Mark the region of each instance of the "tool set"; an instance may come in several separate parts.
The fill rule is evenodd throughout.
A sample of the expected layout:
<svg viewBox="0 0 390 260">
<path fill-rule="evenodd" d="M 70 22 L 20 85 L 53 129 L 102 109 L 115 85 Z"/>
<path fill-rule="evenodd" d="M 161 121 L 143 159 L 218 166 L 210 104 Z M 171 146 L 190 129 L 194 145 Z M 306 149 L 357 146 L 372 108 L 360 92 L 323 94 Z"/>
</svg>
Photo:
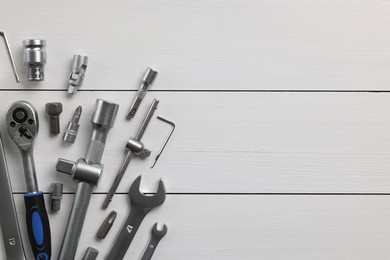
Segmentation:
<svg viewBox="0 0 390 260">
<path fill-rule="evenodd" d="M 83 226 L 92 194 L 93 188 L 97 185 L 103 170 L 101 162 L 109 129 L 113 127 L 119 107 L 117 104 L 97 99 L 91 121 L 92 127 L 89 143 L 85 156 L 74 162 L 60 158 L 57 162 L 56 171 L 72 176 L 73 180 L 78 183 L 59 254 L 57 260 L 71 260 L 75 258 Z M 10 137 L 20 150 L 24 172 L 27 192 L 24 196 L 26 211 L 27 230 L 33 254 L 35 260 L 51 260 L 51 235 L 48 215 L 46 210 L 43 192 L 39 190 L 33 154 L 34 142 L 37 135 L 39 126 L 38 115 L 33 105 L 25 101 L 17 101 L 10 106 L 6 114 L 6 123 Z M 110 260 L 118 260 L 123 259 L 132 241 L 144 218 L 150 210 L 164 203 L 166 196 L 165 186 L 162 180 L 159 181 L 157 192 L 152 196 L 145 195 L 140 191 L 141 179 L 141 174 L 134 181 L 130 187 L 129 194 L 131 209 L 129 214 L 105 259 Z M 0 214 L 0 223 L 7 259 L 18 260 L 27 260 L 22 242 L 2 140 L 0 136 L 0 206 L 7 214 Z M 135 137 L 128 140 L 126 144 L 126 156 L 120 168 L 103 204 L 103 209 L 108 207 L 133 156 L 148 157 L 152 152 L 145 148 L 141 140 L 160 101 L 154 99 L 149 108 Z M 23 61 L 27 69 L 28 81 L 44 81 L 44 68 L 47 61 L 46 46 L 46 41 L 37 39 L 23 40 Z M 82 84 L 88 64 L 88 56 L 74 55 L 72 67 L 68 83 L 68 94 L 75 94 Z M 147 91 L 158 73 L 148 67 L 127 117 L 129 119 L 133 118 L 138 110 Z M 45 109 L 50 119 L 50 133 L 55 136 L 60 133 L 60 116 L 64 108 L 60 102 L 51 102 L 46 104 Z M 66 142 L 73 144 L 77 136 L 82 107 L 78 106 L 68 124 L 62 139 Z M 163 226 L 162 230 L 157 230 L 157 222 L 152 228 L 152 236 L 142 258 L 146 260 L 151 258 L 159 241 L 167 232 L 167 226 Z M 52 183 L 50 195 L 51 211 L 56 212 L 60 210 L 63 191 L 63 183 Z M 96 235 L 100 239 L 105 239 L 117 216 L 117 211 L 111 211 L 100 227 Z M 0 32 L 0 36 L 4 39 L 15 77 L 17 82 L 21 81 L 5 32 Z M 171 125 L 172 129 L 164 142 L 153 163 L 153 168 L 167 144 L 175 128 L 175 123 L 159 116 L 157 118 Z M 82 260 L 93 260 L 97 258 L 99 251 L 89 246 Z"/>
</svg>

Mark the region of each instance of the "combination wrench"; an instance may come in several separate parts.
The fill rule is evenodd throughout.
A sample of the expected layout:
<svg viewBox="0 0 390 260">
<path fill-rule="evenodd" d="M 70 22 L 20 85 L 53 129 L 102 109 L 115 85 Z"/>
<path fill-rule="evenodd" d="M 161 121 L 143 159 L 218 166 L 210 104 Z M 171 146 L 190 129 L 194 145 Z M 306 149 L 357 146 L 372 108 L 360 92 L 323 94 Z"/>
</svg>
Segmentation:
<svg viewBox="0 0 390 260">
<path fill-rule="evenodd" d="M 49 221 L 45 205 L 44 197 L 42 191 L 39 191 L 38 186 L 33 155 L 33 147 L 36 136 L 38 132 L 39 125 L 37 113 L 34 107 L 29 103 L 25 101 L 17 101 L 10 106 L 6 115 L 9 135 L 20 150 L 23 164 L 25 178 L 26 182 L 27 192 L 24 196 L 26 211 L 27 228 L 30 242 L 34 255 L 35 259 L 40 260 L 49 260 L 51 257 L 51 237 Z"/>
<path fill-rule="evenodd" d="M 1 135 L 0 136 L 0 194 L 1 192 L 0 201 L 0 208 L 8 214 L 0 214 L 0 225 L 7 259 L 18 260 L 26 260 L 25 252 L 24 252 L 22 240 L 13 197 L 12 190 L 10 182 L 8 169 L 4 150 Z"/>
<path fill-rule="evenodd" d="M 140 192 L 141 176 L 138 176 L 133 183 L 130 188 L 129 192 L 129 196 L 131 203 L 131 210 L 129 215 L 116 238 L 114 243 L 110 250 L 109 254 L 106 256 L 105 260 L 119 260 L 123 259 L 134 237 L 144 218 L 150 210 L 161 205 L 165 201 L 166 195 L 165 188 L 162 180 L 160 180 L 156 194 L 152 196 L 147 196 Z"/>
<path fill-rule="evenodd" d="M 151 234 L 151 238 L 144 253 L 141 258 L 141 260 L 150 260 L 152 257 L 155 251 L 157 246 L 162 238 L 167 234 L 168 230 L 167 226 L 164 224 L 162 229 L 160 231 L 158 228 L 158 223 L 155 223 L 152 229 Z"/>
</svg>

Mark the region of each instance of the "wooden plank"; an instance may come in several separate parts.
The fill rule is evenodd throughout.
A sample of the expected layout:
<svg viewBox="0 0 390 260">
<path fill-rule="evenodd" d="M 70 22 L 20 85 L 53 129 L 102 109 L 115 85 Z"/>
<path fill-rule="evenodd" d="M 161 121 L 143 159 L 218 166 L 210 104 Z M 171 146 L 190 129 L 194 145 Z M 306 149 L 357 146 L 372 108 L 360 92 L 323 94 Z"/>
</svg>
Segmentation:
<svg viewBox="0 0 390 260">
<path fill-rule="evenodd" d="M 195 1 L 172 1 L 151 0 L 147 2 L 131 0 L 97 1 L 91 2 L 42 0 L 27 6 L 22 1 L 3 1 L 0 16 L 1 29 L 8 33 L 24 82 L 19 85 L 15 83 L 4 48 L 0 48 L 0 56 L 3 61 L 0 77 L 1 88 L 56 89 L 65 89 L 70 69 L 72 56 L 76 53 L 89 55 L 90 61 L 83 89 L 97 89 L 136 90 L 146 66 L 150 66 L 161 72 L 152 89 L 195 90 L 244 90 L 390 90 L 390 57 L 389 53 L 390 33 L 386 25 L 390 23 L 390 3 L 382 0 L 364 1 L 341 0 L 337 1 L 308 0 L 294 1 L 275 0 Z M 26 83 L 26 72 L 23 68 L 21 45 L 22 40 L 33 37 L 47 39 L 48 62 L 45 83 Z M 15 19 L 16 14 L 22 19 Z"/>
<path fill-rule="evenodd" d="M 168 224 L 169 229 L 168 234 L 161 242 L 153 259 L 160 260 L 189 259 L 231 260 L 242 259 L 355 259 L 369 259 L 384 260 L 390 258 L 388 243 L 390 239 L 390 223 L 389 196 L 243 196 L 237 195 L 233 196 L 209 195 L 200 196 L 186 195 L 169 195 L 164 205 L 152 212 L 146 217 L 129 250 L 126 259 L 139 259 L 148 240 L 151 226 L 157 221 Z M 103 211 L 100 206 L 104 195 L 93 195 L 82 234 L 76 259 L 80 259 L 87 246 L 93 246 L 101 251 L 98 259 L 104 259 L 129 210 L 127 195 L 119 195 L 110 207 L 119 213 L 112 229 L 105 240 L 97 240 L 95 236 L 97 229 L 109 211 Z M 53 256 L 57 257 L 73 195 L 67 195 L 63 198 L 61 211 L 50 216 L 53 238 Z M 30 252 L 25 232 L 24 209 L 21 194 L 16 196 L 20 221 L 27 252 Z M 3 248 L 0 248 L 0 258 L 5 259 Z"/>
<path fill-rule="evenodd" d="M 368 93 L 179 93 L 150 93 L 135 118 L 130 122 L 125 119 L 132 96 L 125 92 L 83 92 L 70 99 L 64 99 L 65 92 L 2 92 L 0 108 L 4 116 L 9 105 L 13 100 L 26 99 L 35 104 L 39 112 L 41 127 L 34 151 L 40 188 L 47 192 L 51 182 L 64 182 L 66 191 L 74 191 L 75 185 L 68 176 L 56 173 L 55 164 L 59 157 L 75 160 L 84 156 L 90 133 L 90 120 L 96 97 L 121 104 L 114 128 L 109 133 L 108 142 L 103 159 L 105 170 L 96 192 L 107 192 L 124 157 L 124 147 L 129 137 L 134 136 L 153 97 L 162 101 L 156 113 L 172 119 L 177 123 L 177 129 L 155 169 L 151 170 L 150 165 L 169 130 L 169 126 L 156 120 L 152 121 L 142 141 L 155 153 L 144 161 L 138 158 L 132 161 L 118 191 L 127 192 L 131 182 L 139 174 L 145 174 L 146 191 L 153 191 L 156 179 L 163 177 L 167 184 L 168 191 L 172 193 L 377 193 L 388 193 L 390 185 L 390 134 L 390 110 L 388 94 Z M 44 104 L 50 101 L 63 101 L 64 111 L 60 118 L 63 130 L 78 104 L 83 105 L 84 112 L 80 121 L 81 125 L 76 142 L 73 146 L 64 144 L 60 136 L 54 137 L 48 134 L 48 118 L 44 111 Z M 3 116 L 1 125 L 14 192 L 25 192 L 23 172 L 19 152 L 8 136 Z"/>
</svg>

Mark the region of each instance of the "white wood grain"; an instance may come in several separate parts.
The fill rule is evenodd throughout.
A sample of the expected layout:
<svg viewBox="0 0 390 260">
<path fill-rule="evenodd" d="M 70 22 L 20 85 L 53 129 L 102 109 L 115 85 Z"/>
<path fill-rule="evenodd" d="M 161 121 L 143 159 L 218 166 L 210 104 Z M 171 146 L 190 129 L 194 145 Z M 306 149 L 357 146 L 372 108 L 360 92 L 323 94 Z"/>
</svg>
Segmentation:
<svg viewBox="0 0 390 260">
<path fill-rule="evenodd" d="M 18 99 L 31 100 L 39 112 L 41 125 L 35 148 L 35 156 L 39 185 L 44 191 L 48 191 L 51 182 L 65 182 L 65 191 L 74 191 L 75 185 L 68 176 L 55 173 L 55 163 L 59 157 L 75 160 L 84 156 L 90 133 L 90 120 L 96 98 L 103 98 L 121 105 L 114 128 L 109 133 L 108 142 L 103 159 L 105 169 L 96 192 L 107 192 L 124 157 L 124 147 L 129 137 L 134 136 L 152 98 L 158 98 L 161 102 L 156 113 L 168 117 L 177 122 L 177 129 L 155 169 L 151 170 L 150 165 L 169 130 L 169 126 L 155 119 L 146 131 L 143 141 L 153 152 L 152 157 L 145 160 L 137 158 L 131 162 L 118 191 L 127 192 L 130 184 L 137 175 L 144 173 L 146 186 L 154 186 L 156 179 L 163 177 L 167 182 L 168 191 L 172 193 L 282 193 L 341 192 L 388 193 L 390 185 L 390 120 L 389 95 L 384 93 L 198 93 L 150 93 L 135 119 L 130 122 L 124 119 L 134 92 L 81 92 L 71 99 L 65 99 L 65 92 L 1 92 L 0 110 L 4 115 L 9 104 Z M 44 111 L 44 103 L 59 100 L 64 102 L 64 112 L 60 117 L 63 130 L 76 107 L 80 103 L 84 108 L 78 137 L 74 146 L 62 144 L 61 136 L 50 137 L 48 130 L 48 118 Z M 25 188 L 19 152 L 8 136 L 3 117 L 1 126 L 14 192 L 24 192 Z M 155 190 L 148 188 L 144 191 Z"/>
<path fill-rule="evenodd" d="M 76 53 L 89 55 L 90 61 L 83 89 L 107 89 L 134 90 L 138 88 L 139 82 L 146 67 L 150 66 L 161 72 L 151 89 L 195 90 L 226 89 L 241 90 L 245 89 L 296 90 L 390 90 L 390 33 L 387 26 L 390 22 L 390 2 L 381 0 L 363 1 L 338 0 L 334 1 L 312 0 L 289 1 L 281 0 L 235 0 L 231 1 L 213 0 L 201 1 L 185 0 L 151 0 L 147 1 L 125 0 L 82 2 L 74 0 L 62 1 L 41 0 L 29 5 L 20 0 L 2 0 L 0 14 L 1 29 L 8 33 L 24 82 L 19 85 L 15 83 L 4 48 L 0 48 L 1 69 L 0 80 L 2 88 L 53 89 L 65 89 L 72 56 Z M 21 41 L 28 38 L 42 38 L 48 41 L 48 62 L 46 70 L 46 82 L 31 84 L 26 83 L 26 72 L 23 68 Z"/>
<path fill-rule="evenodd" d="M 214 260 L 293 259 L 314 259 L 357 260 L 364 259 L 386 260 L 390 258 L 388 243 L 390 239 L 390 196 L 261 196 L 179 195 L 169 195 L 165 203 L 146 217 L 131 246 L 125 259 L 138 259 L 147 243 L 152 225 L 157 221 L 167 224 L 169 228 L 168 235 L 161 241 L 153 260 L 200 260 Z M 118 217 L 106 239 L 101 241 L 94 239 L 97 229 L 109 211 L 102 211 L 100 206 L 104 199 L 104 195 L 93 195 L 82 234 L 76 259 L 80 259 L 87 246 L 94 246 L 100 250 L 99 260 L 104 259 L 117 233 L 130 209 L 127 195 L 119 195 L 110 207 L 118 212 Z M 60 212 L 50 215 L 53 238 L 53 260 L 57 256 L 73 196 L 67 194 L 62 201 L 62 208 Z M 16 195 L 16 199 L 22 231 L 25 239 L 24 208 L 21 195 Z M 4 249 L 0 248 L 0 259 L 4 259 Z M 28 241 L 25 240 L 26 251 L 30 252 Z"/>
</svg>

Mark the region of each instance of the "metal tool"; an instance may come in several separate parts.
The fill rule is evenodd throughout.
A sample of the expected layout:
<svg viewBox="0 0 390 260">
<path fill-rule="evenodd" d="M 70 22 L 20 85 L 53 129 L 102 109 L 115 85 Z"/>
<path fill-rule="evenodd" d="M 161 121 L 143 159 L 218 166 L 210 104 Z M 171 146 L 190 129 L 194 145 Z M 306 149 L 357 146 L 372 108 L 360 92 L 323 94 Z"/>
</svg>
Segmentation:
<svg viewBox="0 0 390 260">
<path fill-rule="evenodd" d="M 70 94 L 74 94 L 77 92 L 78 88 L 82 85 L 86 71 L 88 64 L 88 57 L 86 56 L 79 55 L 75 54 L 73 58 L 72 71 L 69 77 L 68 86 L 68 93 Z"/>
<path fill-rule="evenodd" d="M 5 44 L 7 48 L 8 55 L 11 63 L 14 74 L 15 77 L 17 82 L 20 82 L 20 79 L 17 67 L 16 66 L 12 52 L 10 46 L 8 39 L 5 33 L 0 31 L 0 36 L 3 37 Z"/>
<path fill-rule="evenodd" d="M 77 136 L 77 131 L 78 133 L 79 126 L 78 122 L 79 122 L 82 111 L 82 107 L 80 106 L 76 109 L 71 121 L 69 121 L 67 128 L 63 137 L 63 141 L 70 143 L 74 143 Z"/>
<path fill-rule="evenodd" d="M 95 260 L 97 257 L 99 253 L 100 252 L 96 249 L 92 247 L 88 247 L 86 252 L 82 259 L 83 260 Z"/>
<path fill-rule="evenodd" d="M 152 83 L 157 75 L 157 71 L 152 70 L 151 68 L 147 68 L 145 75 L 142 80 L 142 83 L 140 88 L 137 93 L 136 97 L 133 102 L 131 106 L 130 111 L 127 116 L 128 119 L 132 119 L 135 115 L 149 87 Z"/>
<path fill-rule="evenodd" d="M 47 103 L 45 107 L 46 111 L 49 116 L 50 120 L 50 130 L 51 134 L 56 135 L 60 133 L 60 125 L 59 116 L 62 112 L 63 110 L 62 103 L 58 102 L 49 102 L 51 103 Z"/>
<path fill-rule="evenodd" d="M 58 211 L 60 210 L 61 202 L 63 191 L 63 184 L 61 183 L 52 183 L 51 186 L 51 192 L 50 196 L 51 202 L 51 210 L 54 211 Z"/>
<path fill-rule="evenodd" d="M 97 98 L 95 110 L 91 120 L 92 124 L 92 131 L 88 148 L 85 158 L 80 158 L 77 163 L 63 159 L 59 159 L 56 166 L 57 171 L 71 175 L 74 181 L 79 181 L 69 218 L 59 255 L 58 260 L 67 260 L 74 259 L 77 249 L 79 240 L 92 193 L 93 186 L 96 186 L 103 170 L 103 166 L 100 164 L 103 154 L 106 140 L 109 129 L 113 127 L 119 106 L 115 104 Z"/>
<path fill-rule="evenodd" d="M 46 44 L 46 40 L 33 39 L 23 40 L 24 53 L 23 51 L 23 60 L 28 70 L 28 81 L 43 81 L 45 76 L 44 75 L 44 67 L 47 61 Z"/>
<path fill-rule="evenodd" d="M 155 223 L 152 229 L 151 234 L 151 238 L 143 255 L 141 258 L 141 260 L 150 260 L 152 257 L 160 240 L 167 234 L 168 230 L 167 226 L 164 223 L 162 230 L 159 230 L 158 227 L 158 223 Z"/>
<path fill-rule="evenodd" d="M 5 213 L 0 214 L 0 223 L 1 231 L 3 238 L 4 246 L 7 259 L 18 260 L 26 260 L 26 258 L 24 250 L 17 216 L 15 206 L 9 175 L 3 144 L 2 139 L 0 134 L 0 209 Z"/>
<path fill-rule="evenodd" d="M 48 260 L 51 256 L 51 240 L 50 227 L 44 199 L 43 192 L 38 190 L 38 186 L 33 155 L 33 147 L 36 135 L 37 135 L 39 126 L 37 113 L 34 107 L 29 103 L 25 101 L 17 101 L 10 106 L 6 115 L 9 135 L 18 147 L 21 153 L 22 160 L 27 189 L 27 193 L 24 195 L 26 210 L 27 228 L 31 246 L 36 260 L 37 259 Z"/>
<path fill-rule="evenodd" d="M 156 164 L 162 153 L 171 137 L 176 127 L 174 122 L 164 118 L 160 116 L 157 116 L 157 118 L 171 125 L 172 127 L 168 135 L 159 151 L 153 162 L 151 166 L 153 169 Z"/>
<path fill-rule="evenodd" d="M 103 204 L 102 209 L 106 209 L 111 201 L 129 164 L 133 155 L 142 156 L 140 157 L 145 157 L 150 155 L 150 151 L 144 148 L 144 144 L 140 141 L 152 117 L 154 112 L 157 108 L 159 101 L 154 99 L 137 133 L 135 138 L 130 138 L 127 143 L 126 146 L 127 153 L 125 158 L 110 189 Z"/>
<path fill-rule="evenodd" d="M 97 233 L 97 237 L 101 239 L 103 239 L 105 238 L 112 227 L 115 220 L 117 216 L 117 212 L 113 211 L 111 211 L 109 215 L 107 217 L 103 222 Z"/>
<path fill-rule="evenodd" d="M 129 196 L 131 204 L 131 210 L 129 215 L 116 238 L 114 243 L 105 259 L 108 260 L 119 260 L 123 259 L 139 227 L 147 213 L 154 208 L 160 206 L 164 202 L 166 197 L 166 193 L 164 185 L 160 179 L 156 194 L 152 196 L 147 196 L 140 192 L 141 176 L 138 176 L 133 183 L 130 188 L 129 192 Z"/>
</svg>

